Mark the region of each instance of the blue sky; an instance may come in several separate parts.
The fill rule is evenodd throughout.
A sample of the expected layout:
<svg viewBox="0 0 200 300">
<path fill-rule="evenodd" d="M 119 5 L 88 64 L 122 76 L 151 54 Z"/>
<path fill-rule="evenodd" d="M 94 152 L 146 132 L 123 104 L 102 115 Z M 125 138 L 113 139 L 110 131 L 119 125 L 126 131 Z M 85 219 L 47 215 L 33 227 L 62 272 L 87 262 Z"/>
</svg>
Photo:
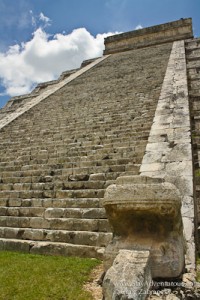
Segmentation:
<svg viewBox="0 0 200 300">
<path fill-rule="evenodd" d="M 0 108 L 12 96 L 23 94 L 31 91 L 37 83 L 57 78 L 61 72 L 65 70 L 79 67 L 81 62 L 85 59 L 102 55 L 104 37 L 111 34 L 133 30 L 139 27 L 146 27 L 168 22 L 183 18 L 192 17 L 193 21 L 194 36 L 200 36 L 200 0 L 84 0 L 0 0 Z"/>
</svg>

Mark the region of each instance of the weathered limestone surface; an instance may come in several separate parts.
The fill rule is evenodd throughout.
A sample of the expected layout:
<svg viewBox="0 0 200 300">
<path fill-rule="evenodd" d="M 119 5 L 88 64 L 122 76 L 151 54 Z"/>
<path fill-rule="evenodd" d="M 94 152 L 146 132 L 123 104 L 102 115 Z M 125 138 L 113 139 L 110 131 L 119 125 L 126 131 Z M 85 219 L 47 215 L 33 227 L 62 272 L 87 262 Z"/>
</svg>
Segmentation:
<svg viewBox="0 0 200 300">
<path fill-rule="evenodd" d="M 54 86 L 54 83 L 38 91 L 40 95 L 30 101 L 31 107 L 25 111 L 19 108 L 12 114 L 21 113 L 10 123 L 12 113 L 8 114 L 7 124 L 3 118 L 1 125 L 8 124 L 0 129 L 0 238 L 3 249 L 20 249 L 20 242 L 30 252 L 55 254 L 89 256 L 102 258 L 104 250 L 112 237 L 112 233 L 103 204 L 104 190 L 120 176 L 138 174 L 158 100 L 171 48 L 171 43 L 163 45 L 120 53 L 110 56 L 94 65 L 87 65 L 85 71 L 80 70 L 81 74 L 74 73 Z"/>
<path fill-rule="evenodd" d="M 120 250 L 119 253 L 115 259 L 113 264 L 107 272 L 104 279 L 103 285 L 103 289 L 104 299 L 109 300 L 117 299 L 130 300 L 142 300 L 146 299 L 149 289 L 151 285 L 151 275 L 149 255 L 149 251 L 138 251 Z"/>
<path fill-rule="evenodd" d="M 181 214 L 181 199 L 180 194 L 176 187 L 169 183 L 163 182 L 159 179 L 137 176 L 126 177 L 118 178 L 115 185 L 110 185 L 107 189 L 104 198 L 104 204 L 110 222 L 113 228 L 114 237 L 111 243 L 107 246 L 104 260 L 106 269 L 111 266 L 114 259 L 120 249 L 138 250 L 139 251 L 147 250 L 150 254 L 150 263 L 151 273 L 153 278 L 161 277 L 168 278 L 178 277 L 182 273 L 184 266 L 184 244 L 182 223 Z"/>
<path fill-rule="evenodd" d="M 189 94 L 190 106 L 191 110 L 192 130 L 192 143 L 193 147 L 194 167 L 195 170 L 194 175 L 196 194 L 197 201 L 198 207 L 198 225 L 200 221 L 200 190 L 200 142 L 199 138 L 200 134 L 200 107 L 199 103 L 200 99 L 200 59 L 200 38 L 193 39 L 187 40 L 185 44 L 186 48 L 187 70 L 188 82 Z M 199 235 L 200 231 L 198 227 L 198 241 L 200 237 Z"/>
<path fill-rule="evenodd" d="M 145 153 L 140 170 L 142 176 L 146 176 L 164 178 L 165 181 L 173 183 L 180 191 L 182 199 L 182 208 L 181 208 L 184 232 L 184 235 L 187 242 L 186 261 L 186 266 L 189 270 L 195 268 L 195 242 L 194 238 L 195 224 L 195 209 L 193 183 L 193 163 L 191 141 L 191 131 L 187 81 L 184 41 L 178 42 L 174 42 L 167 69 L 162 88 L 161 94 L 159 100 Z"/>
</svg>

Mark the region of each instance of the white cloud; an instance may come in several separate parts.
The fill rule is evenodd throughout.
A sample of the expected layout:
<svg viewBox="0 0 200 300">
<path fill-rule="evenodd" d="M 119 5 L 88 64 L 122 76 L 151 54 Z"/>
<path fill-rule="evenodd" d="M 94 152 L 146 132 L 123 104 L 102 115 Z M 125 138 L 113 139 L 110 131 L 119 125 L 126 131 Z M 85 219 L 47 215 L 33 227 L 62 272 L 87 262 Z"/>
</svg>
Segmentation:
<svg viewBox="0 0 200 300">
<path fill-rule="evenodd" d="M 44 15 L 42 12 L 38 15 L 34 15 L 33 11 L 31 10 L 30 9 L 29 13 L 31 17 L 31 22 L 32 26 L 36 29 L 37 27 L 44 28 L 51 25 L 51 19 Z"/>
<path fill-rule="evenodd" d="M 33 16 L 33 11 L 31 10 L 29 11 L 31 18 L 31 23 L 33 27 L 36 27 L 36 19 L 34 15 Z"/>
<path fill-rule="evenodd" d="M 52 80 L 58 77 L 63 71 L 79 67 L 83 60 L 96 57 L 101 56 L 104 48 L 104 38 L 115 33 L 98 34 L 95 38 L 84 28 L 80 28 L 73 30 L 70 34 L 60 33 L 53 36 L 48 35 L 42 27 L 36 29 L 31 40 L 23 43 L 11 46 L 7 52 L 0 52 L 0 76 L 1 82 L 5 88 L 6 93 L 11 96 L 19 95 L 30 92 L 35 85 L 41 82 Z M 45 24 L 49 24 L 50 20 L 41 13 L 40 18 Z"/>
<path fill-rule="evenodd" d="M 139 24 L 139 25 L 136 26 L 135 29 L 136 30 L 142 29 L 143 27 L 143 26 Z"/>
<path fill-rule="evenodd" d="M 51 21 L 50 18 L 49 18 L 46 16 L 41 12 L 39 16 L 39 20 L 43 21 L 45 26 L 45 27 L 50 25 Z"/>
</svg>

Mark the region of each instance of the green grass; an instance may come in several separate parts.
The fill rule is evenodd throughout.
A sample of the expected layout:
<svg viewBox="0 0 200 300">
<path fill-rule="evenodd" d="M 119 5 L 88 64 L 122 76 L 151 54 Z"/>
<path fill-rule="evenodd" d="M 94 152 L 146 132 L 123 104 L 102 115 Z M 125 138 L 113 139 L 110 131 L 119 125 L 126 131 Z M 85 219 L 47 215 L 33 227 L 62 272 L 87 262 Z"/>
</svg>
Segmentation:
<svg viewBox="0 0 200 300">
<path fill-rule="evenodd" d="M 99 261 L 95 259 L 87 259 L 67 257 L 50 256 L 34 255 L 3 251 L 0 251 L 0 300 L 47 300 L 51 299 L 56 300 L 87 300 L 92 299 L 91 295 L 87 292 L 83 290 L 83 285 L 88 279 L 92 269 L 99 264 Z"/>
</svg>

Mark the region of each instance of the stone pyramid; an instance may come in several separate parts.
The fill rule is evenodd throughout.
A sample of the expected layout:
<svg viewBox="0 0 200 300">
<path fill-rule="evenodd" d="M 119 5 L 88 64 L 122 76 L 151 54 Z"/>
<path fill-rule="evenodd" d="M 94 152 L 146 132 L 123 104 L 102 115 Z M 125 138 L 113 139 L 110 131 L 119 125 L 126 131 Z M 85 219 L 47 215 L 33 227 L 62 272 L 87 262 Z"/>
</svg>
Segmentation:
<svg viewBox="0 0 200 300">
<path fill-rule="evenodd" d="M 0 250 L 11 250 L 44 254 L 103 258 L 106 248 L 112 240 L 116 233 L 104 200 L 105 191 L 134 178 L 143 177 L 160 178 L 175 185 L 180 190 L 182 205 L 181 216 L 183 224 L 183 233 L 187 246 L 185 263 L 188 269 L 195 269 L 195 243 L 197 236 L 198 216 L 197 212 L 200 187 L 199 154 L 200 104 L 200 39 L 193 38 L 191 18 L 177 21 L 121 34 L 106 38 L 104 55 L 96 59 L 84 61 L 80 69 L 64 72 L 58 80 L 38 85 L 30 94 L 12 98 L 8 102 L 0 111 Z"/>
</svg>

